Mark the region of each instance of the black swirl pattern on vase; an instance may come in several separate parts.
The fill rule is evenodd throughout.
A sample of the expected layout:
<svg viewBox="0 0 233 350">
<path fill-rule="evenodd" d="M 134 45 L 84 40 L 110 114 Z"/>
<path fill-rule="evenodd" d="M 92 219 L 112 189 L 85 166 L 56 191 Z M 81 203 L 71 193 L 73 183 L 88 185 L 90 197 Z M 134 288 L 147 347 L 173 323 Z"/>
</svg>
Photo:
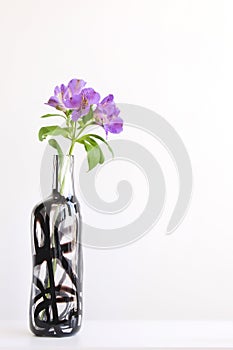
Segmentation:
<svg viewBox="0 0 233 350">
<path fill-rule="evenodd" d="M 33 259 L 33 279 L 30 303 L 30 328 L 35 335 L 42 336 L 52 336 L 60 337 L 72 335 L 78 331 L 81 327 L 82 307 L 82 251 L 80 241 L 81 227 L 81 221 L 78 202 L 73 197 L 69 199 L 63 197 L 58 193 L 54 193 L 51 197 L 36 207 L 33 212 L 32 219 L 32 229 L 33 235 L 32 239 Z"/>
</svg>

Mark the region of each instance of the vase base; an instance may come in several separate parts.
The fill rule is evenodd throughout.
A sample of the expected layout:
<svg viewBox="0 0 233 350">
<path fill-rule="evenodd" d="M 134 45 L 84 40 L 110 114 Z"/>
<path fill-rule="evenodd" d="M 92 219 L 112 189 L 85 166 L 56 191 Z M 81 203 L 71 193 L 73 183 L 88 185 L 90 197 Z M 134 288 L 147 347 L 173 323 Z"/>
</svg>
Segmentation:
<svg viewBox="0 0 233 350">
<path fill-rule="evenodd" d="M 36 336 L 41 337 L 54 337 L 58 338 L 65 337 L 69 337 L 74 335 L 80 331 L 81 326 L 78 327 L 73 329 L 63 329 L 60 327 L 51 327 L 47 330 L 38 330 L 33 327 L 30 327 L 31 332 Z"/>
</svg>

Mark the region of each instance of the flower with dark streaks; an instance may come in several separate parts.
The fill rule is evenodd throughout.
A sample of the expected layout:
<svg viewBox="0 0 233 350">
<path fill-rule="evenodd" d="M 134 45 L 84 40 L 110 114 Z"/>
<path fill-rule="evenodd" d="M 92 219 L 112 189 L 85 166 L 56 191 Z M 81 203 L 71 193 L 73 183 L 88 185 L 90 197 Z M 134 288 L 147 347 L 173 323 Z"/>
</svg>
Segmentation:
<svg viewBox="0 0 233 350">
<path fill-rule="evenodd" d="M 51 96 L 49 100 L 46 104 L 51 106 L 59 110 L 64 111 L 66 110 L 66 108 L 64 104 L 64 96 L 66 93 L 67 88 L 66 88 L 64 84 L 63 83 L 60 87 L 58 86 L 55 87 L 54 92 L 54 96 Z"/>
<path fill-rule="evenodd" d="M 81 101 L 81 92 L 83 88 L 86 84 L 87 83 L 82 80 L 74 79 L 72 79 L 68 84 L 66 91 L 64 95 L 64 105 L 69 109 L 75 109 L 80 107 Z"/>
<path fill-rule="evenodd" d="M 81 100 L 81 96 L 80 94 L 82 90 L 86 83 L 82 80 L 77 79 L 73 79 L 68 83 L 68 87 L 63 84 L 59 87 L 59 86 L 55 87 L 54 92 L 54 96 L 51 96 L 47 104 L 57 109 L 65 112 L 68 109 L 72 109 L 77 108 L 80 106 Z"/>
<path fill-rule="evenodd" d="M 100 94 L 92 88 L 86 88 L 86 82 L 81 79 L 71 79 L 67 85 L 63 84 L 55 87 L 53 95 L 46 104 L 60 111 L 60 113 L 48 114 L 43 115 L 42 118 L 61 117 L 65 120 L 65 126 L 54 125 L 50 125 L 40 128 L 38 136 L 40 141 L 45 140 L 48 136 L 52 137 L 49 141 L 50 146 L 56 149 L 58 155 L 64 154 L 62 149 L 55 137 L 62 136 L 70 141 L 68 155 L 72 156 L 75 145 L 82 144 L 87 154 L 87 158 L 89 171 L 99 164 L 103 164 L 105 157 L 100 145 L 100 141 L 108 146 L 109 151 L 113 154 L 111 147 L 105 139 L 99 135 L 91 133 L 84 134 L 88 127 L 98 125 L 105 130 L 107 140 L 108 133 L 119 134 L 123 129 L 123 121 L 120 116 L 120 111 L 114 101 L 114 97 L 111 93 L 100 102 Z M 62 185 L 64 180 L 61 181 Z"/>
<path fill-rule="evenodd" d="M 108 132 L 117 134 L 121 132 L 123 129 L 123 120 L 119 117 L 120 111 L 117 107 L 114 101 L 114 96 L 110 94 L 101 101 L 97 106 L 94 112 L 94 117 L 97 124 L 102 126 L 106 133 L 107 136 Z"/>
<path fill-rule="evenodd" d="M 100 98 L 100 97 L 99 93 L 95 92 L 95 90 L 91 88 L 86 88 L 81 91 L 79 103 L 76 106 L 72 113 L 71 117 L 73 121 L 77 121 L 79 118 L 88 114 L 90 109 L 90 106 L 99 102 Z"/>
</svg>

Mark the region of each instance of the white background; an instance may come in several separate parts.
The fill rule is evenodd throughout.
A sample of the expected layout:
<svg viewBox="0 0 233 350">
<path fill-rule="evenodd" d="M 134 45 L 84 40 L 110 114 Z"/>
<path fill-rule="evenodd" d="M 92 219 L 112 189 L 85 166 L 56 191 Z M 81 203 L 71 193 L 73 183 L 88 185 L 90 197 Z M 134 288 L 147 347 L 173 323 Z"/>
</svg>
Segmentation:
<svg viewBox="0 0 233 350">
<path fill-rule="evenodd" d="M 110 92 L 114 94 L 117 102 L 136 104 L 149 108 L 161 115 L 175 128 L 185 143 L 192 162 L 194 179 L 193 198 L 187 215 L 181 226 L 170 237 L 164 234 L 175 200 L 178 184 L 175 170 L 166 152 L 158 145 L 151 149 L 155 157 L 163 163 L 168 189 L 166 208 L 157 226 L 142 239 L 124 248 L 107 251 L 84 249 L 85 267 L 85 319 L 220 320 L 233 320 L 233 235 L 232 231 L 233 195 L 233 140 L 232 136 L 233 124 L 232 92 L 233 80 L 233 2 L 218 0 L 120 0 L 116 1 L 44 0 L 0 0 L 1 64 L 0 68 L 1 124 L 1 188 L 0 319 L 23 319 L 27 318 L 31 276 L 30 227 L 30 213 L 32 208 L 40 199 L 40 167 L 45 145 L 37 140 L 37 131 L 44 123 L 38 116 L 53 111 L 42 104 L 52 95 L 54 86 L 75 77 L 84 79 L 104 96 Z M 125 136 L 139 140 L 140 134 L 126 129 Z"/>
</svg>

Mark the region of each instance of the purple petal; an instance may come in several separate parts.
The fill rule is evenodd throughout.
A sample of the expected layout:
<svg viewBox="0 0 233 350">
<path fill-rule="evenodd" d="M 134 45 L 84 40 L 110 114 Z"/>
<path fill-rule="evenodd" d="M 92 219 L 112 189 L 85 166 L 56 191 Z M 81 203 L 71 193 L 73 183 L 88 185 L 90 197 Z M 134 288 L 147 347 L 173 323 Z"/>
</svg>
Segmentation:
<svg viewBox="0 0 233 350">
<path fill-rule="evenodd" d="M 108 132 L 112 133 L 117 134 L 123 131 L 123 120 L 119 117 L 117 117 L 112 120 L 105 124 L 104 123 L 104 128 L 106 132 L 106 135 Z"/>
<path fill-rule="evenodd" d="M 72 113 L 71 118 L 73 121 L 77 121 L 79 118 L 88 114 L 90 109 L 90 106 L 88 106 L 84 108 L 75 109 Z"/>
<path fill-rule="evenodd" d="M 64 100 L 64 105 L 68 108 L 74 109 L 75 108 L 80 108 L 82 100 L 82 99 L 81 95 L 74 95 Z"/>
<path fill-rule="evenodd" d="M 114 116 L 118 117 L 119 113 L 120 115 L 120 110 L 117 106 L 116 108 L 116 104 L 115 106 L 114 113 L 113 111 Z"/>
<path fill-rule="evenodd" d="M 113 102 L 114 98 L 115 97 L 111 94 L 110 94 L 104 98 L 101 102 L 101 105 L 104 105 L 105 103 L 109 103 Z"/>
<path fill-rule="evenodd" d="M 58 86 L 55 87 L 54 91 L 54 95 L 56 96 L 61 95 L 61 97 L 64 95 L 67 89 L 67 88 L 63 83 L 60 87 Z"/>
<path fill-rule="evenodd" d="M 96 108 L 93 113 L 93 116 L 97 124 L 101 125 L 102 127 L 103 125 L 104 120 L 108 121 L 107 120 L 107 119 L 106 115 L 105 115 L 101 105 L 99 104 Z"/>
<path fill-rule="evenodd" d="M 60 105 L 60 101 L 59 100 L 56 96 L 52 96 L 46 104 L 56 108 Z"/>
<path fill-rule="evenodd" d="M 71 115 L 71 118 L 75 123 L 81 116 L 80 110 L 74 110 Z"/>
<path fill-rule="evenodd" d="M 59 86 L 56 86 L 54 90 L 54 95 L 56 96 L 60 93 L 60 89 Z"/>
<path fill-rule="evenodd" d="M 68 83 L 68 87 L 73 95 L 75 94 L 75 95 L 80 93 L 82 89 L 86 84 L 87 83 L 82 80 L 77 79 L 73 79 Z"/>
<path fill-rule="evenodd" d="M 107 103 L 103 106 L 103 110 L 105 114 L 109 117 L 113 115 L 114 115 L 115 109 L 116 108 L 114 103 L 111 103 L 107 104 Z"/>
<path fill-rule="evenodd" d="M 63 84 L 62 83 L 60 89 L 63 94 L 66 90 L 68 88 Z"/>
<path fill-rule="evenodd" d="M 110 94 L 104 98 L 99 105 L 101 106 L 105 114 L 108 116 L 118 115 L 119 113 L 117 108 L 116 107 L 114 100 L 114 96 L 111 94 Z"/>
<path fill-rule="evenodd" d="M 60 103 L 59 99 L 55 96 L 54 96 L 50 97 L 50 98 L 47 104 L 51 105 L 51 106 L 55 107 Z"/>
<path fill-rule="evenodd" d="M 90 88 L 85 88 L 84 90 L 83 88 L 81 95 L 82 93 L 83 99 L 87 100 L 89 105 L 96 104 L 99 102 L 100 98 L 99 92 L 98 94 L 94 89 Z"/>
<path fill-rule="evenodd" d="M 90 110 L 90 106 L 88 105 L 89 106 L 82 107 L 80 110 L 80 115 L 83 116 L 87 115 L 88 114 Z"/>
</svg>

